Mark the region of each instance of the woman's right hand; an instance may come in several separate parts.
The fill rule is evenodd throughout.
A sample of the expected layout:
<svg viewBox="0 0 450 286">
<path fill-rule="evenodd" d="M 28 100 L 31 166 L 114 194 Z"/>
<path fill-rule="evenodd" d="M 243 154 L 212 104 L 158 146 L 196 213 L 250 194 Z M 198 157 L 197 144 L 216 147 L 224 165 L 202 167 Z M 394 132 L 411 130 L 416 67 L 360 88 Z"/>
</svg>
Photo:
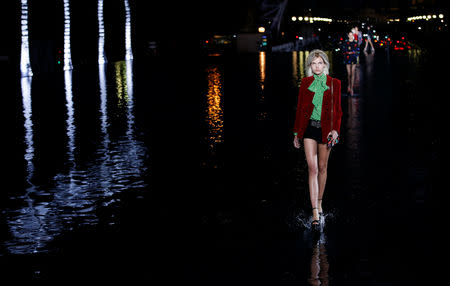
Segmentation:
<svg viewBox="0 0 450 286">
<path fill-rule="evenodd" d="M 295 148 L 299 149 L 300 147 L 300 142 L 298 137 L 297 134 L 294 138 L 294 139 L 293 143 Z"/>
</svg>

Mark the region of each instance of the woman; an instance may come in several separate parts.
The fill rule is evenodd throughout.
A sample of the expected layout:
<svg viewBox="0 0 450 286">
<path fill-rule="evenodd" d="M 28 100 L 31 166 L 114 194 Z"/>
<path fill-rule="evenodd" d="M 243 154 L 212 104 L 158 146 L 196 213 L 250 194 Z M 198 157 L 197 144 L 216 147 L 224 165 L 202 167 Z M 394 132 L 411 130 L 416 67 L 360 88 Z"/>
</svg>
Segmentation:
<svg viewBox="0 0 450 286">
<path fill-rule="evenodd" d="M 352 27 L 354 28 L 351 28 L 351 32 L 353 33 L 354 39 L 357 43 L 358 41 L 358 35 L 356 29 L 356 27 Z"/>
<path fill-rule="evenodd" d="M 303 139 L 306 160 L 308 165 L 308 179 L 311 205 L 312 207 L 312 227 L 320 227 L 320 214 L 323 214 L 322 203 L 327 176 L 327 165 L 331 149 L 327 144 L 327 139 L 330 135 L 334 145 L 338 140 L 342 114 L 341 103 L 341 84 L 340 80 L 331 78 L 328 74 L 330 65 L 328 58 L 324 52 L 320 50 L 312 50 L 306 61 L 306 72 L 307 76 L 301 80 L 294 130 L 294 145 L 296 149 L 300 148 L 300 139 Z"/>
<path fill-rule="evenodd" d="M 359 52 L 359 48 L 358 44 L 355 40 L 352 32 L 349 32 L 347 41 L 344 42 L 341 48 L 343 53 L 344 61 L 345 66 L 346 64 L 347 76 L 347 83 L 348 81 L 347 91 L 352 97 L 354 93 L 353 89 L 355 80 L 356 66 L 358 60 Z"/>
<path fill-rule="evenodd" d="M 375 50 L 372 41 L 373 35 L 372 30 L 372 26 L 368 26 L 367 31 L 367 36 L 365 45 L 364 52 L 367 53 L 367 48 L 369 43 L 371 47 L 371 52 L 374 53 L 375 53 Z"/>
<path fill-rule="evenodd" d="M 355 40 L 358 44 L 358 47 L 362 47 L 361 46 L 363 40 L 362 36 L 362 32 L 360 31 L 359 30 L 358 26 L 356 26 L 354 27 L 355 33 L 353 33 L 357 36 L 355 36 Z"/>
</svg>

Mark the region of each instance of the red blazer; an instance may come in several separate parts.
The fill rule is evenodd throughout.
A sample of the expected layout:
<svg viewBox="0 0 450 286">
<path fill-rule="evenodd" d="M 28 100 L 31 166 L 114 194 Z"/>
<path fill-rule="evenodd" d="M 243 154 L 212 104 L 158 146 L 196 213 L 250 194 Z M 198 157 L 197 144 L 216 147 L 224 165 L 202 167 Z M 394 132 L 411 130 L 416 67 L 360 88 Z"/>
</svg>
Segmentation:
<svg viewBox="0 0 450 286">
<path fill-rule="evenodd" d="M 298 138 L 302 139 L 309 122 L 314 106 L 312 102 L 314 96 L 314 92 L 311 92 L 308 88 L 314 80 L 314 76 L 302 78 L 301 82 L 298 99 L 294 129 L 294 133 L 297 133 Z M 327 142 L 327 136 L 331 130 L 331 83 L 332 79 L 328 74 L 326 83 L 330 88 L 325 91 L 323 96 L 321 116 L 322 138 L 322 142 Z M 340 128 L 342 115 L 341 100 L 341 81 L 333 77 L 333 129 L 340 133 Z"/>
</svg>

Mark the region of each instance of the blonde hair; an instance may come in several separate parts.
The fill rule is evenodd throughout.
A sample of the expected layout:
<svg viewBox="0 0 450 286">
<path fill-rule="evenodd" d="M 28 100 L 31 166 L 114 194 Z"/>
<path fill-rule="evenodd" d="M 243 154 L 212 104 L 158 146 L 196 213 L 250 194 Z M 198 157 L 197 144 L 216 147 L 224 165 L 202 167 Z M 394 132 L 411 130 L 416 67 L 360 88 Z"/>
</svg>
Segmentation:
<svg viewBox="0 0 450 286">
<path fill-rule="evenodd" d="M 328 58 L 328 56 L 322 50 L 316 49 L 310 52 L 306 60 L 306 67 L 305 65 L 306 72 L 306 76 L 311 76 L 313 75 L 311 67 L 311 64 L 314 59 L 320 57 L 324 61 L 325 65 L 324 70 L 323 72 L 327 75 L 329 74 L 329 70 L 330 64 Z"/>
</svg>

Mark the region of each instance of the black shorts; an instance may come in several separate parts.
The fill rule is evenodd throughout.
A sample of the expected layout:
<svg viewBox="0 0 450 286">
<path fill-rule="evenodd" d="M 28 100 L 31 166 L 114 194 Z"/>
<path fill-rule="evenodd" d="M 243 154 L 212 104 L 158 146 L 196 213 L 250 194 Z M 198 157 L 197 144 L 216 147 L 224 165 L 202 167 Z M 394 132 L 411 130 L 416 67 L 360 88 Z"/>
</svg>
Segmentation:
<svg viewBox="0 0 450 286">
<path fill-rule="evenodd" d="M 307 138 L 312 139 L 319 143 L 323 143 L 322 140 L 322 131 L 321 127 L 316 127 L 312 125 L 312 120 L 310 120 L 304 134 L 303 138 Z"/>
</svg>

